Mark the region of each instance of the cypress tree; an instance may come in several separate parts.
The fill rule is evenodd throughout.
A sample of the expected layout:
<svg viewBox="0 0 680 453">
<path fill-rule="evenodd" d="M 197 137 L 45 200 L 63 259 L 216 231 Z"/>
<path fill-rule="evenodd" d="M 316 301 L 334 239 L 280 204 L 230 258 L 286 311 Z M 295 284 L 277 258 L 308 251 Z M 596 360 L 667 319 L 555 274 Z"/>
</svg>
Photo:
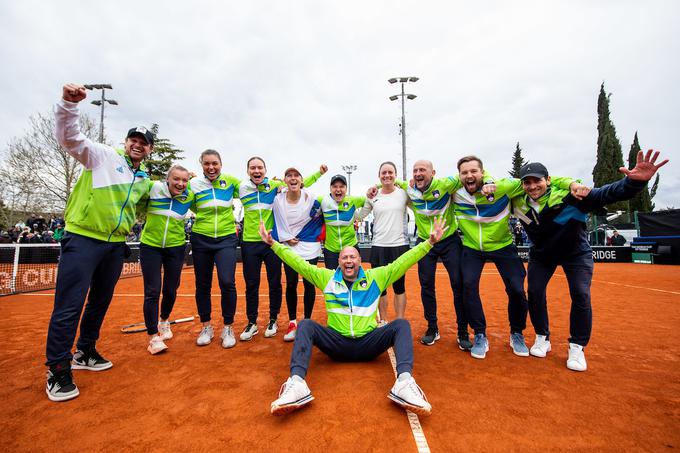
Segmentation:
<svg viewBox="0 0 680 453">
<path fill-rule="evenodd" d="M 514 151 L 512 159 L 512 169 L 508 174 L 513 178 L 520 178 L 520 170 L 523 165 L 528 162 L 522 157 L 522 150 L 520 147 L 519 142 L 517 142 L 515 151 Z"/>
<path fill-rule="evenodd" d="M 648 212 L 652 212 L 652 205 L 650 195 L 648 189 L 646 188 L 629 201 L 630 211 Z M 635 167 L 638 153 L 641 149 L 638 138 L 637 131 L 634 136 L 634 140 L 629 151 L 628 164 L 628 169 L 632 169 Z"/>
<path fill-rule="evenodd" d="M 164 179 L 168 171 L 176 160 L 185 159 L 181 155 L 184 151 L 175 147 L 169 140 L 158 136 L 159 129 L 159 125 L 154 122 L 150 129 L 154 136 L 154 147 L 149 157 L 145 160 L 145 164 L 148 168 L 151 179 L 156 180 L 160 180 Z"/>
<path fill-rule="evenodd" d="M 623 160 L 621 146 L 616 134 L 616 130 L 610 118 L 609 101 L 610 95 L 605 94 L 604 83 L 602 83 L 600 90 L 597 109 L 598 115 L 598 123 L 597 160 L 593 170 L 593 179 L 595 187 L 600 187 L 604 185 L 621 179 L 624 176 L 618 170 L 623 164 Z M 624 201 L 611 204 L 606 207 L 610 211 L 615 211 L 617 210 L 628 211 L 628 202 Z"/>
</svg>

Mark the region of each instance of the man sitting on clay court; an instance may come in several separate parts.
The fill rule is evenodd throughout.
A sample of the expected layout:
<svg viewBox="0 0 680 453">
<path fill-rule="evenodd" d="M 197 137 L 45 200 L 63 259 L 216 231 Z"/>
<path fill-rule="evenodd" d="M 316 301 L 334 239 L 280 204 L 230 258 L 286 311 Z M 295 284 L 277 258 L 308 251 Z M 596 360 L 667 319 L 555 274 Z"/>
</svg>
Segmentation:
<svg viewBox="0 0 680 453">
<path fill-rule="evenodd" d="M 404 319 L 397 319 L 377 329 L 377 313 L 380 294 L 420 259 L 427 254 L 448 228 L 444 219 L 436 219 L 428 239 L 386 266 L 364 270 L 361 266 L 361 258 L 357 249 L 351 246 L 343 248 L 339 255 L 339 267 L 334 270 L 319 268 L 308 263 L 289 249 L 276 242 L 261 223 L 260 230 L 261 237 L 283 261 L 306 279 L 324 292 L 329 327 L 325 327 L 309 319 L 302 320 L 298 327 L 290 364 L 291 375 L 281 388 L 278 399 L 271 404 L 271 414 L 280 415 L 298 409 L 314 399 L 304 379 L 307 372 L 313 345 L 315 345 L 331 358 L 341 361 L 359 361 L 372 360 L 393 346 L 396 357 L 397 379 L 388 396 L 392 401 L 420 415 L 430 415 L 431 406 L 411 375 L 413 364 L 412 336 L 409 322 Z"/>
</svg>

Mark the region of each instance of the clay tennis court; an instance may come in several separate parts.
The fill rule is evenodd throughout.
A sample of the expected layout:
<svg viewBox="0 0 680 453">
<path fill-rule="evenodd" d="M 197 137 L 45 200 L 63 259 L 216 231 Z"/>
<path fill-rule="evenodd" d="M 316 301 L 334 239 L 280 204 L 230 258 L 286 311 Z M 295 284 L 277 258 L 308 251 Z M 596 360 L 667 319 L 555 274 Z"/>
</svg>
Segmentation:
<svg viewBox="0 0 680 453">
<path fill-rule="evenodd" d="M 115 365 L 105 372 L 73 371 L 82 395 L 69 402 L 53 403 L 45 395 L 44 343 L 53 300 L 53 290 L 0 298 L 2 351 L 0 362 L 2 414 L 0 447 L 4 451 L 318 451 L 418 451 L 406 412 L 385 398 L 395 379 L 387 353 L 370 363 L 334 363 L 316 350 L 306 379 L 316 399 L 308 407 L 284 417 L 272 417 L 268 410 L 288 372 L 288 362 L 292 344 L 282 342 L 282 333 L 269 340 L 262 335 L 269 310 L 265 277 L 260 298 L 260 333 L 252 342 L 240 342 L 231 350 L 223 350 L 218 340 L 203 348 L 195 345 L 200 322 L 175 325 L 167 353 L 152 357 L 146 350 L 146 334 L 120 334 L 121 325 L 142 321 L 142 280 L 138 277 L 120 280 L 97 349 Z M 450 288 L 442 265 L 438 269 L 439 322 L 442 339 L 430 348 L 416 343 L 414 375 L 433 405 L 433 415 L 419 420 L 430 451 L 671 451 L 680 447 L 680 280 L 677 267 L 628 264 L 596 264 L 593 288 L 594 329 L 590 346 L 586 349 L 589 371 L 580 374 L 566 369 L 569 312 L 568 288 L 559 269 L 548 291 L 553 351 L 545 359 L 515 357 L 508 345 L 507 300 L 495 267 L 487 264 L 480 286 L 487 316 L 490 350 L 485 360 L 476 360 L 457 349 Z M 408 315 L 417 339 L 425 330 L 415 267 L 407 273 Z M 192 269 L 185 269 L 173 319 L 196 314 Z M 244 286 L 239 264 L 237 271 L 238 304 L 235 328 L 239 333 L 246 324 Z M 314 319 L 325 321 L 322 301 L 318 292 Z M 219 326 L 219 299 L 213 295 L 213 326 Z M 287 319 L 284 301 L 278 327 L 285 332 Z M 525 333 L 530 346 L 535 338 L 530 325 Z M 216 279 L 213 294 L 218 294 Z"/>
</svg>

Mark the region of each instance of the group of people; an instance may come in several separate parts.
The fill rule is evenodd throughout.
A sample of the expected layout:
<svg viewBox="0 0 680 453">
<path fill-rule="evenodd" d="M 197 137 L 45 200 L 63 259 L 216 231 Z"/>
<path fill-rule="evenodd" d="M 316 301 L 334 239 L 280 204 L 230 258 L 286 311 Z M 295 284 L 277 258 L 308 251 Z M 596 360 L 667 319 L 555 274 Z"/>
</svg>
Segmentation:
<svg viewBox="0 0 680 453">
<path fill-rule="evenodd" d="M 56 217 L 51 217 L 48 221 L 41 215 L 32 214 L 25 222 L 21 222 L 5 231 L 4 228 L 0 227 L 0 243 L 42 244 L 52 244 L 60 242 L 64 232 L 64 220 Z"/>
<path fill-rule="evenodd" d="M 129 129 L 123 151 L 90 141 L 78 130 L 78 103 L 86 97 L 84 87 L 68 83 L 56 108 L 57 139 L 85 168 L 69 200 L 53 310 L 47 340 L 47 397 L 62 402 L 79 395 L 71 369 L 106 370 L 113 365 L 94 348 L 126 254 L 125 237 L 135 223 L 135 210 L 144 209 L 148 220 L 141 234 L 140 259 L 144 282 L 144 316 L 149 338 L 147 349 L 152 355 L 165 350 L 172 333 L 169 320 L 180 279 L 185 250 L 184 220 L 190 209 L 196 215 L 190 237 L 193 254 L 197 309 L 202 327 L 195 344 L 204 347 L 213 341 L 211 286 L 215 266 L 221 293 L 221 347 L 230 349 L 237 344 L 234 322 L 237 301 L 235 278 L 237 245 L 233 200 L 240 199 L 244 212 L 241 251 L 246 289 L 247 322 L 238 339 L 248 341 L 258 334 L 258 307 L 261 266 L 265 264 L 269 291 L 269 314 L 263 336 L 275 337 L 282 300 L 281 264 L 286 274 L 286 296 L 289 324 L 283 340 L 294 341 L 289 378 L 270 408 L 277 415 L 302 407 L 314 399 L 304 380 L 313 345 L 338 360 L 367 360 L 394 346 L 398 376 L 388 398 L 418 414 L 429 414 L 432 408 L 413 377 L 413 349 L 410 325 L 404 318 L 406 300 L 404 273 L 417 262 L 421 296 L 427 329 L 419 341 L 430 346 L 440 339 L 435 282 L 437 262 L 442 259 L 453 293 L 459 348 L 482 360 L 490 349 L 479 285 L 485 261 L 493 261 L 508 293 L 509 343 L 515 355 L 545 357 L 551 348 L 545 289 L 558 264 L 564 267 L 572 298 L 568 369 L 586 371 L 584 349 L 589 340 L 592 322 L 590 292 L 593 264 L 585 230 L 585 213 L 612 202 L 634 196 L 666 161 L 656 164 L 658 152 L 639 153 L 637 165 L 619 182 L 592 190 L 574 179 L 551 176 L 540 162 L 522 166 L 520 179 L 493 179 L 476 155 L 459 159 L 457 176 L 437 177 L 432 161 L 417 160 L 413 167 L 412 182 L 398 181 L 395 164 L 386 161 L 378 168 L 378 183 L 364 196 L 348 196 L 345 176 L 332 176 L 329 193 L 317 196 L 308 190 L 327 170 L 325 164 L 305 179 L 296 166 L 286 169 L 283 181 L 268 178 L 264 159 L 256 156 L 246 161 L 247 180 L 223 173 L 221 155 L 210 148 L 200 155 L 202 174 L 193 178 L 183 166 L 172 166 L 165 181 L 149 181 L 142 161 L 153 150 L 154 136 L 143 127 Z M 518 218 L 532 242 L 528 272 L 528 293 L 524 293 L 525 268 L 519 257 L 508 224 L 511 214 Z M 371 269 L 363 268 L 354 223 L 373 212 Z M 328 319 L 327 328 L 311 320 L 316 287 L 322 290 Z M 419 244 L 409 250 L 405 219 L 407 206 L 414 212 Z M 304 279 L 304 320 L 297 321 L 297 277 Z M 524 337 L 528 312 L 537 335 L 530 350 Z M 387 287 L 393 287 L 396 319 L 388 323 Z M 75 354 L 70 353 L 80 320 L 80 331 Z M 322 251 L 325 269 L 316 267 Z"/>
</svg>

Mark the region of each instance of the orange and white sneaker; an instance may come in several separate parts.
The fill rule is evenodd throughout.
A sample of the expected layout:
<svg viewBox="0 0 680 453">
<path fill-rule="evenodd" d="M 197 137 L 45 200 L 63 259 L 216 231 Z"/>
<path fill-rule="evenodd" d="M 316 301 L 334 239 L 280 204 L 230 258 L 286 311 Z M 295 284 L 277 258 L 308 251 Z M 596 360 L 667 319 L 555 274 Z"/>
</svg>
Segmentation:
<svg viewBox="0 0 680 453">
<path fill-rule="evenodd" d="M 295 340 L 297 328 L 297 322 L 294 320 L 289 322 L 288 328 L 286 333 L 283 338 L 285 342 L 291 342 Z"/>
<path fill-rule="evenodd" d="M 388 398 L 404 408 L 419 415 L 426 416 L 431 414 L 432 406 L 428 401 L 424 393 L 416 383 L 414 377 L 410 376 L 404 380 L 397 379 L 388 396 Z"/>
<path fill-rule="evenodd" d="M 164 351 L 168 349 L 168 346 L 164 342 L 160 335 L 154 335 L 149 342 L 147 349 L 150 354 L 154 355 Z"/>
<path fill-rule="evenodd" d="M 309 388 L 304 380 L 298 376 L 290 376 L 287 380 L 281 387 L 278 399 L 271 403 L 271 414 L 276 415 L 282 415 L 298 409 L 306 405 L 314 399 Z"/>
<path fill-rule="evenodd" d="M 164 340 L 168 340 L 173 338 L 173 334 L 170 327 L 170 322 L 168 321 L 161 321 L 158 325 L 158 329 L 160 337 Z"/>
</svg>

